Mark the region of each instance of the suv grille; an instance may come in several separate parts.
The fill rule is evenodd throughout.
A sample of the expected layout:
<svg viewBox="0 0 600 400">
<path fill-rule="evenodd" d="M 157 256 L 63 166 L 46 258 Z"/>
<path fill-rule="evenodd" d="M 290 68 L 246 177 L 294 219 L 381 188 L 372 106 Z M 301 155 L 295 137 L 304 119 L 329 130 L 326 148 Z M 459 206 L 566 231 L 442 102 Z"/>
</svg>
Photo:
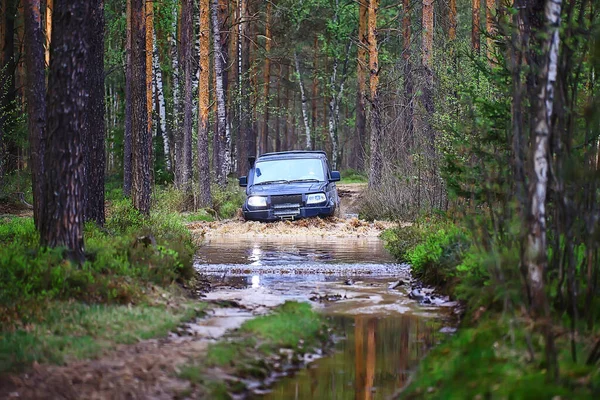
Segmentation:
<svg viewBox="0 0 600 400">
<path fill-rule="evenodd" d="M 302 195 L 279 195 L 275 196 L 271 196 L 271 204 L 276 205 L 284 204 L 289 205 L 294 204 L 298 206 L 302 205 Z"/>
</svg>

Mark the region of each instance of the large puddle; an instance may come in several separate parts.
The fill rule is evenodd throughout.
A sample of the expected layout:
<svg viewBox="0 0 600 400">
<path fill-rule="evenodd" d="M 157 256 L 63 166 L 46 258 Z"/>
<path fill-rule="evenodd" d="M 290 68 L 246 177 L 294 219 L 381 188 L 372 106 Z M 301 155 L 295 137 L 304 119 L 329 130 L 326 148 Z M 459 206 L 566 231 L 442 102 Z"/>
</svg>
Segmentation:
<svg viewBox="0 0 600 400">
<path fill-rule="evenodd" d="M 347 238 L 331 240 L 320 238 L 239 238 L 225 236 L 207 238 L 199 251 L 196 268 L 209 276 L 214 290 L 208 294 L 208 298 L 236 301 L 258 313 L 267 311 L 269 307 L 287 300 L 310 301 L 324 313 L 336 328 L 340 337 L 332 354 L 318 360 L 293 376 L 281 380 L 270 392 L 256 398 L 273 399 L 387 399 L 406 385 L 409 374 L 429 348 L 442 338 L 440 331 L 451 307 L 422 305 L 408 297 L 410 274 L 408 266 L 395 263 L 378 238 L 357 239 Z"/>
</svg>

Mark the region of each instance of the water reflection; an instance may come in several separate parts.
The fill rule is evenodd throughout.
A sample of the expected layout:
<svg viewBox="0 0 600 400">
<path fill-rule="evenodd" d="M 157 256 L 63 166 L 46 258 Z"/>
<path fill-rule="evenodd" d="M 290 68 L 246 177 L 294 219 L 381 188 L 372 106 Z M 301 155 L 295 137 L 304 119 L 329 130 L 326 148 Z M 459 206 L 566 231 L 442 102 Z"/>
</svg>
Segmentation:
<svg viewBox="0 0 600 400">
<path fill-rule="evenodd" d="M 347 338 L 336 345 L 336 354 L 320 360 L 298 374 L 279 383 L 272 392 L 262 397 L 269 400 L 308 399 L 334 399 L 373 400 L 386 399 L 407 383 L 409 371 L 416 366 L 426 350 L 439 340 L 438 326 L 434 321 L 419 319 L 413 315 L 379 318 L 370 316 L 342 317 L 332 317 L 332 323 L 341 328 Z"/>
</svg>

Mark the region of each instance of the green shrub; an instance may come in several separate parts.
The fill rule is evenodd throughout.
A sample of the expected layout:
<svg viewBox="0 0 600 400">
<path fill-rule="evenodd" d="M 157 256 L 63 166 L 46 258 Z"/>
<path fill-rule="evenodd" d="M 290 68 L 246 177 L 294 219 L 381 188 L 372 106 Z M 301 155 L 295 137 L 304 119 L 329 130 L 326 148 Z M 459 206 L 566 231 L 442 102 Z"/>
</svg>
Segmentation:
<svg viewBox="0 0 600 400">
<path fill-rule="evenodd" d="M 411 250 L 421 242 L 424 235 L 424 232 L 418 224 L 412 224 L 412 225 L 385 230 L 381 236 L 381 237 L 385 244 L 385 246 L 392 255 L 399 261 L 404 262 L 408 262 L 408 252 Z"/>
<path fill-rule="evenodd" d="M 349 170 L 342 171 L 341 174 L 341 183 L 366 183 L 368 182 L 368 178 L 366 174 L 366 173 L 359 171 L 351 169 L 347 169 Z"/>
<path fill-rule="evenodd" d="M 216 185 L 212 187 L 213 204 L 213 208 L 220 218 L 224 218 L 225 219 L 234 217 L 238 209 L 241 208 L 245 199 L 245 193 L 233 181 L 224 189 L 223 189 Z"/>
</svg>

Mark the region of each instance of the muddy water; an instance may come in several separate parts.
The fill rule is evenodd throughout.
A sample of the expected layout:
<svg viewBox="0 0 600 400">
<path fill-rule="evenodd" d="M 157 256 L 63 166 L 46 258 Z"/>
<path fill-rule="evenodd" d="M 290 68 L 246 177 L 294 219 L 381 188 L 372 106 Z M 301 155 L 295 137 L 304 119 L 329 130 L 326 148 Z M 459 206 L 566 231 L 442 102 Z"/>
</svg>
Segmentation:
<svg viewBox="0 0 600 400">
<path fill-rule="evenodd" d="M 408 297 L 409 286 L 401 283 L 411 280 L 408 266 L 394 263 L 380 241 L 374 238 L 325 240 L 321 238 L 242 239 L 226 236 L 208 238 L 200 249 L 196 265 L 199 270 L 210 276 L 214 287 L 208 298 L 236 301 L 257 313 L 265 312 L 272 306 L 287 300 L 310 301 L 323 312 L 335 327 L 339 337 L 333 353 L 316 361 L 293 376 L 281 380 L 270 392 L 256 398 L 273 399 L 387 399 L 403 387 L 424 353 L 443 336 L 439 333 L 450 308 L 420 305 Z"/>
</svg>

